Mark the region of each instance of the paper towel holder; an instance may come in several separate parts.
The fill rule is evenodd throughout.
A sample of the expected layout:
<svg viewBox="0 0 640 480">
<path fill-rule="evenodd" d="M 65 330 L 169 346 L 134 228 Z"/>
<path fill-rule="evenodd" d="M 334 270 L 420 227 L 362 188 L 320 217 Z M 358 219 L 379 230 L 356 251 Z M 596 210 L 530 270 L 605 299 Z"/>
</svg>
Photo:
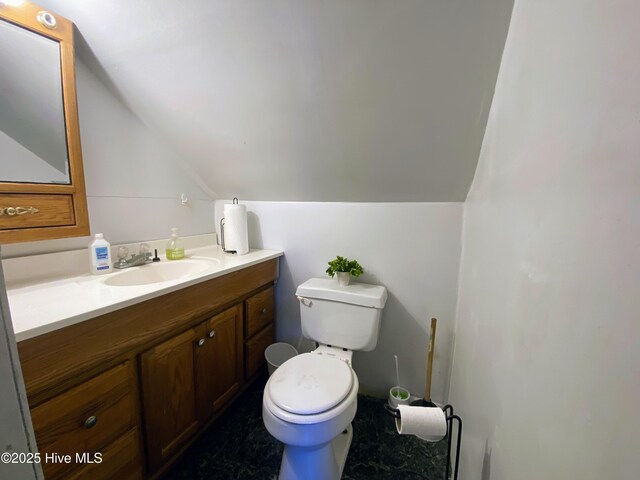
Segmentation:
<svg viewBox="0 0 640 480">
<path fill-rule="evenodd" d="M 228 253 L 237 253 L 237 251 L 235 250 L 227 250 L 225 247 L 224 227 L 225 223 L 225 218 L 223 217 L 220 221 L 220 227 L 221 245 L 223 252 Z M 233 204 L 237 204 L 239 203 L 239 199 L 235 196 L 232 201 Z"/>
<path fill-rule="evenodd" d="M 225 219 L 223 217 L 220 222 L 221 241 L 221 245 L 223 252 L 228 253 L 233 253 L 231 254 L 238 252 L 235 250 L 227 250 L 225 247 L 224 227 L 225 223 Z"/>
<path fill-rule="evenodd" d="M 451 434 L 454 420 L 458 422 L 458 431 L 456 449 L 456 455 L 453 479 L 457 480 L 458 478 L 459 463 L 461 443 L 462 433 L 462 421 L 460 417 L 454 414 L 453 406 L 448 404 L 443 407 L 442 408 L 446 418 L 447 426 L 447 431 L 446 435 L 448 444 L 445 472 L 445 480 L 449 480 L 449 474 L 451 459 L 451 454 L 452 438 Z M 396 418 L 401 418 L 400 411 L 392 408 L 387 404 L 385 404 L 385 410 L 390 414 Z"/>
</svg>

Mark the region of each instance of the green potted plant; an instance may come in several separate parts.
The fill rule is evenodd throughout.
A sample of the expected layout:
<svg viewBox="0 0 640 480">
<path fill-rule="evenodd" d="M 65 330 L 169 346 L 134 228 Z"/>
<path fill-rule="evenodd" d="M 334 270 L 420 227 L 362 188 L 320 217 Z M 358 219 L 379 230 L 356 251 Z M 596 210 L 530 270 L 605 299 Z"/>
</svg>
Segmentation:
<svg viewBox="0 0 640 480">
<path fill-rule="evenodd" d="M 338 256 L 333 260 L 328 262 L 329 267 L 327 268 L 326 273 L 332 278 L 336 275 L 340 285 L 345 286 L 349 284 L 350 278 L 351 276 L 358 277 L 365 271 L 356 260 L 349 260 L 344 257 Z"/>
</svg>

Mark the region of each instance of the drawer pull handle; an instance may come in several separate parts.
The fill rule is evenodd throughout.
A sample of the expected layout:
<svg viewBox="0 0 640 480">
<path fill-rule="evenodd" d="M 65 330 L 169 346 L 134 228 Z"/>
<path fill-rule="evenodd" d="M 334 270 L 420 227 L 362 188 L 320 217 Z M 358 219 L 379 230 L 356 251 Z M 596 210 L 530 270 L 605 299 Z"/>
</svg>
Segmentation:
<svg viewBox="0 0 640 480">
<path fill-rule="evenodd" d="M 205 343 L 205 339 L 203 338 L 201 339 L 197 342 L 197 346 L 200 347 L 204 346 Z"/>
<path fill-rule="evenodd" d="M 9 216 L 18 216 L 28 214 L 36 214 L 40 210 L 34 207 L 30 206 L 28 207 L 0 207 L 0 216 L 4 215 Z"/>
<path fill-rule="evenodd" d="M 97 421 L 97 416 L 94 415 L 87 418 L 84 423 L 84 427 L 87 429 L 91 429 L 92 428 L 96 425 Z"/>
<path fill-rule="evenodd" d="M 261 311 L 261 314 L 266 314 L 267 312 L 267 308 L 263 308 Z"/>
<path fill-rule="evenodd" d="M 209 332 L 208 335 L 209 338 L 213 338 L 217 335 L 216 334 L 215 330 L 213 330 Z"/>
</svg>

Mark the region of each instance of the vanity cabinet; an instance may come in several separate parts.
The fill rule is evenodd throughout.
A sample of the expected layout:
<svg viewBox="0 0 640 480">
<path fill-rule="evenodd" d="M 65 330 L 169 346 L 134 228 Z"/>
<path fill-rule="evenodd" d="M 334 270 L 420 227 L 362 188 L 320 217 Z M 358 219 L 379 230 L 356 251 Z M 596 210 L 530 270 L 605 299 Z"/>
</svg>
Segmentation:
<svg viewBox="0 0 640 480">
<path fill-rule="evenodd" d="M 244 328 L 245 336 L 245 343 L 244 350 L 245 360 L 244 364 L 245 368 L 245 378 L 248 380 L 258 373 L 265 366 L 266 362 L 264 355 L 265 350 L 274 340 L 274 295 L 273 286 L 249 298 L 245 302 L 245 309 L 246 315 Z"/>
<path fill-rule="evenodd" d="M 79 130 L 74 61 L 74 28 L 73 23 L 30 2 L 0 2 L 0 64 L 3 70 L 2 87 L 0 91 L 0 225 L 0 243 L 9 243 L 89 235 L 89 224 Z"/>
<path fill-rule="evenodd" d="M 196 386 L 194 372 L 195 363 L 194 352 L 197 335 L 196 329 L 191 329 L 141 354 L 141 377 L 143 400 L 144 423 L 147 441 L 147 452 L 150 469 L 154 471 L 176 452 L 198 429 L 198 421 L 196 413 L 195 394 Z"/>
<path fill-rule="evenodd" d="M 256 335 L 245 342 L 245 377 L 247 380 L 251 379 L 265 367 L 266 361 L 264 357 L 264 352 L 267 347 L 274 342 L 275 331 L 273 325 L 269 325 Z"/>
<path fill-rule="evenodd" d="M 19 342 L 18 349 L 38 447 L 42 455 L 48 452 L 60 454 L 101 453 L 103 463 L 93 463 L 43 464 L 46 479 L 60 478 L 125 479 L 161 477 L 182 454 L 264 370 L 264 350 L 273 340 L 273 288 L 277 274 L 277 259 L 272 259 L 61 329 Z"/>
<path fill-rule="evenodd" d="M 113 465 L 101 457 L 103 451 L 110 452 L 122 443 L 136 442 L 136 399 L 134 383 L 134 373 L 128 361 L 107 371 L 67 391 L 32 409 L 31 416 L 40 454 L 43 459 L 42 466 L 46 479 L 66 478 L 76 465 L 86 462 L 86 467 L 91 469 L 93 478 L 107 478 Z M 136 447 L 129 452 L 130 460 L 124 463 L 119 470 L 123 478 L 140 478 L 141 473 L 139 456 Z M 52 461 L 44 458 L 55 454 L 58 459 L 67 455 L 71 456 L 72 462 Z M 81 460 L 75 455 L 86 455 Z"/>
<path fill-rule="evenodd" d="M 242 304 L 233 307 L 213 317 L 205 322 L 198 336 L 195 355 L 196 366 L 195 373 L 197 386 L 196 391 L 196 405 L 199 419 L 203 424 L 207 421 L 239 391 L 243 383 L 242 366 Z"/>
<path fill-rule="evenodd" d="M 162 343 L 143 353 L 140 358 L 142 388 L 144 407 L 144 423 L 147 440 L 147 452 L 150 468 L 153 472 L 161 466 L 179 450 L 214 413 L 240 391 L 242 380 L 242 358 L 239 354 L 242 343 L 242 310 L 240 306 L 234 306 L 193 328 Z"/>
<path fill-rule="evenodd" d="M 87 464 L 77 469 L 65 477 L 65 480 L 84 480 L 88 479 L 95 480 L 137 480 L 142 478 L 142 465 L 140 456 L 138 455 L 139 447 L 139 442 L 137 430 L 133 429 L 106 447 L 102 452 L 102 462 L 99 464 Z"/>
</svg>

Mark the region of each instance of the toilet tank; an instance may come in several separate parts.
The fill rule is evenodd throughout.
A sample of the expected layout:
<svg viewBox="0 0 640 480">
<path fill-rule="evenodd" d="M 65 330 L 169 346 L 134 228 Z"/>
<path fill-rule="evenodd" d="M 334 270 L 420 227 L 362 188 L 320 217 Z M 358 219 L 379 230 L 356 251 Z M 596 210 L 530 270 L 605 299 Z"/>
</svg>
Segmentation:
<svg viewBox="0 0 640 480">
<path fill-rule="evenodd" d="M 305 337 L 320 343 L 351 350 L 370 351 L 376 347 L 380 326 L 381 313 L 387 298 L 387 292 L 385 287 L 361 283 L 352 283 L 347 286 L 342 286 L 334 279 L 313 278 L 305 282 L 298 287 L 296 293 L 300 301 L 302 332 Z"/>
</svg>

